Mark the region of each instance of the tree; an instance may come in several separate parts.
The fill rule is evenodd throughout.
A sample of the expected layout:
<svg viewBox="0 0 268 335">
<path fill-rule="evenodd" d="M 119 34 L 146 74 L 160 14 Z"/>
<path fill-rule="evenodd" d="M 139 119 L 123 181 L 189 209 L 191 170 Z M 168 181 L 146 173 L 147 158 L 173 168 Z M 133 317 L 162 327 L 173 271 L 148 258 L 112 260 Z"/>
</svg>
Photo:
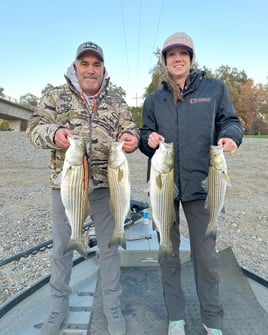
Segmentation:
<svg viewBox="0 0 268 335">
<path fill-rule="evenodd" d="M 110 90 L 118 94 L 124 98 L 126 97 L 126 92 L 121 86 L 117 86 L 111 82 L 110 82 L 109 86 Z"/>
<path fill-rule="evenodd" d="M 235 107 L 239 116 L 244 129 L 246 134 L 249 134 L 251 129 L 254 118 L 254 112 L 253 112 L 256 108 L 256 104 L 254 88 L 252 80 L 248 80 L 245 84 L 240 86 L 239 91 L 238 97 L 236 102 Z"/>
<path fill-rule="evenodd" d="M 266 78 L 266 82 L 264 86 L 265 89 L 268 89 L 268 75 Z"/>
<path fill-rule="evenodd" d="M 6 95 L 3 93 L 4 89 L 4 88 L 0 87 L 0 97 L 4 97 Z"/>
<path fill-rule="evenodd" d="M 222 65 L 222 66 L 217 69 L 216 69 L 214 77 L 223 81 L 225 84 L 228 90 L 232 100 L 232 101 L 235 106 L 238 99 L 239 92 L 239 89 L 241 85 L 245 84 L 248 79 L 248 78 L 244 70 L 240 71 L 235 67 L 231 68 L 230 66 L 226 65 Z"/>
<path fill-rule="evenodd" d="M 30 93 L 26 93 L 26 94 L 20 97 L 20 104 L 28 108 L 33 109 L 37 106 L 39 98 Z"/>
<path fill-rule="evenodd" d="M 48 83 L 44 89 L 43 88 L 41 92 L 42 96 L 46 94 L 49 90 L 53 89 L 54 87 L 52 84 Z"/>
<path fill-rule="evenodd" d="M 0 131 L 9 131 L 14 129 L 10 128 L 9 122 L 6 120 L 0 120 Z"/>
<path fill-rule="evenodd" d="M 141 107 L 131 107 L 131 110 L 133 118 L 135 122 L 138 126 L 139 128 L 142 127 L 142 111 Z"/>
<path fill-rule="evenodd" d="M 207 77 L 214 78 L 215 76 L 212 71 L 212 70 L 208 68 L 205 66 L 204 65 L 201 69 L 204 71 Z"/>
<path fill-rule="evenodd" d="M 156 49 L 158 50 L 153 54 L 157 57 L 157 61 L 156 65 L 148 72 L 151 74 L 152 80 L 148 87 L 145 88 L 145 92 L 143 96 L 143 98 L 144 98 L 150 94 L 157 89 L 158 89 L 161 83 L 161 79 L 164 72 L 164 67 L 160 59 L 160 49 Z"/>
<path fill-rule="evenodd" d="M 238 100 L 235 107 L 237 111 L 239 117 L 245 130 L 245 134 L 263 134 L 268 128 L 268 89 L 266 89 L 264 85 L 260 84 L 254 85 L 253 80 L 248 80 L 245 84 L 240 86 Z"/>
<path fill-rule="evenodd" d="M 260 84 L 259 84 L 255 86 L 255 109 L 253 115 L 254 117 L 251 131 L 252 131 L 253 134 L 257 134 L 260 135 L 268 132 L 268 90 L 264 85 Z"/>
</svg>

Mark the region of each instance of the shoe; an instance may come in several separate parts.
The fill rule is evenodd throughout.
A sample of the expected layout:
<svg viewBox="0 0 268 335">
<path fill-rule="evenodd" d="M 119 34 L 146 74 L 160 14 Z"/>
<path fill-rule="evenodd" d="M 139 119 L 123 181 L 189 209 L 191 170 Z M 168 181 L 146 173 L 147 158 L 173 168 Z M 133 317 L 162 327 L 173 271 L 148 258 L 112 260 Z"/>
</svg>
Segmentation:
<svg viewBox="0 0 268 335">
<path fill-rule="evenodd" d="M 43 324 L 40 330 L 39 335 L 57 335 L 60 333 L 60 329 L 64 321 L 69 315 L 69 311 L 68 311 L 64 313 L 62 312 L 51 312 L 51 313 L 48 318 Z"/>
<path fill-rule="evenodd" d="M 222 331 L 218 329 L 208 328 L 204 323 L 203 325 L 207 332 L 207 335 L 223 335 Z"/>
<path fill-rule="evenodd" d="M 168 335 L 185 335 L 185 331 L 184 327 L 185 325 L 185 321 L 183 320 L 180 320 L 176 321 L 171 321 L 169 322 Z"/>
<path fill-rule="evenodd" d="M 120 307 L 116 306 L 115 307 L 105 308 L 103 310 L 105 316 L 107 320 L 108 326 L 108 330 L 110 334 L 111 335 L 124 335 L 126 332 L 126 325 L 125 320 L 121 311 Z"/>
</svg>

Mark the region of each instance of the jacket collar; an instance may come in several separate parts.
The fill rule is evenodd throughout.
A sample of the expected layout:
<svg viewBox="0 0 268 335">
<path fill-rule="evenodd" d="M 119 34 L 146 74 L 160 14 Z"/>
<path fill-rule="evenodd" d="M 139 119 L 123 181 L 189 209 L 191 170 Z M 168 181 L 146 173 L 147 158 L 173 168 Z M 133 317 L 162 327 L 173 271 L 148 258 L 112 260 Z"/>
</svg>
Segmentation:
<svg viewBox="0 0 268 335">
<path fill-rule="evenodd" d="M 192 69 L 188 78 L 187 78 L 185 87 L 182 91 L 183 96 L 184 95 L 187 94 L 195 89 L 198 84 L 198 79 L 201 80 L 206 76 L 204 71 L 200 70 L 194 70 Z M 162 81 L 163 89 L 166 90 L 170 91 L 170 89 L 167 82 L 166 81 Z"/>
</svg>

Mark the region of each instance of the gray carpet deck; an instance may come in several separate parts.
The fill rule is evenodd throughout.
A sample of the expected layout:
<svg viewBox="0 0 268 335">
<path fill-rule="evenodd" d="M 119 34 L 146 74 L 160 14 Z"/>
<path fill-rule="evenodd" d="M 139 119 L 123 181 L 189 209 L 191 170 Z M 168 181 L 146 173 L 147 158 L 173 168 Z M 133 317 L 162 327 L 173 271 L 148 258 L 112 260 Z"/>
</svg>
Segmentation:
<svg viewBox="0 0 268 335">
<path fill-rule="evenodd" d="M 168 324 L 162 297 L 162 292 L 159 267 L 122 267 L 121 282 L 123 290 L 122 301 L 122 310 L 125 316 L 127 325 L 127 335 L 166 335 Z M 257 300 L 249 284 L 247 279 L 241 270 L 230 247 L 222 251 L 218 254 L 219 258 L 220 272 L 221 277 L 220 290 L 221 299 L 225 313 L 224 320 L 224 335 L 262 335 L 267 334 L 268 324 L 268 315 Z M 196 295 L 192 262 L 191 261 L 182 265 L 182 280 L 186 303 L 186 335 L 204 335 L 205 332 L 201 325 L 199 310 L 199 304 Z M 89 335 L 108 335 L 106 328 L 106 321 L 102 312 L 102 306 L 98 279 L 96 294 L 93 304 L 93 311 L 89 328 Z"/>
</svg>

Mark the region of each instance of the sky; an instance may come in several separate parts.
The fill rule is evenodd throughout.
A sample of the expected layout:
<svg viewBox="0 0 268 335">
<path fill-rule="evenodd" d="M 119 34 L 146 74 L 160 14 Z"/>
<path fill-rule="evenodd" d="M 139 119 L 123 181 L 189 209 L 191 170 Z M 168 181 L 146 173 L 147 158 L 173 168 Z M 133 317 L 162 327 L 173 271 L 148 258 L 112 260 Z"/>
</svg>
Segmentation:
<svg viewBox="0 0 268 335">
<path fill-rule="evenodd" d="M 193 0 L 189 1 L 171 0 L 104 0 L 100 1 L 82 0 L 75 1 L 67 0 L 0 0 L 0 87 L 4 87 L 4 95 L 17 99 L 28 92 L 41 98 L 41 91 L 49 84 L 55 86 L 65 83 L 64 74 L 75 58 L 77 47 L 85 41 L 93 41 L 103 48 L 106 68 L 112 83 L 123 88 L 127 92 L 126 101 L 131 106 L 140 106 L 145 89 L 151 82 L 151 71 L 158 61 L 154 53 L 159 48 L 161 49 L 166 38 L 176 32 L 184 31 L 192 37 L 195 47 L 196 61 L 200 67 L 205 66 L 213 71 L 223 65 L 227 65 L 245 71 L 248 77 L 254 80 L 254 84 L 267 83 L 268 71 L 268 24 L 267 20 L 268 0 Z"/>
</svg>

